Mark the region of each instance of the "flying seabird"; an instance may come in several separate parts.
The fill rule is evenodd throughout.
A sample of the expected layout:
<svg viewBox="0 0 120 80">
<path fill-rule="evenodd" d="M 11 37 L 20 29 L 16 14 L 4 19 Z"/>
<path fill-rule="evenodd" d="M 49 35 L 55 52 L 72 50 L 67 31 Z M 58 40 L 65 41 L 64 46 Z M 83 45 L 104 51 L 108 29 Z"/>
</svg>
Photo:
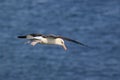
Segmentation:
<svg viewBox="0 0 120 80">
<path fill-rule="evenodd" d="M 37 34 L 27 34 L 29 35 L 22 36 L 18 36 L 18 38 L 23 38 L 31 40 L 27 42 L 29 43 L 33 46 L 35 46 L 37 43 L 42 44 L 53 44 L 62 46 L 64 49 L 65 50 L 67 50 L 67 48 L 64 42 L 64 40 L 70 41 L 80 45 L 87 46 L 85 45 L 84 44 L 80 42 L 66 37 L 54 35 L 50 34 L 52 35 Z"/>
</svg>

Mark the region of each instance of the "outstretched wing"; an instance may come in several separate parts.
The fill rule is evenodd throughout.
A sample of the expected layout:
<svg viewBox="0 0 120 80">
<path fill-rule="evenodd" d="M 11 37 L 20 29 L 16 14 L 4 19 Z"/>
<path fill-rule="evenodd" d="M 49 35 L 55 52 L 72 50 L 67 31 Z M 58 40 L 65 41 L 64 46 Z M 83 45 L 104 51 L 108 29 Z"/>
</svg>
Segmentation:
<svg viewBox="0 0 120 80">
<path fill-rule="evenodd" d="M 90 47 L 80 42 L 66 37 L 54 35 L 48 35 L 48 37 L 55 38 L 61 38 L 68 41 L 81 45 L 88 47 Z"/>
<path fill-rule="evenodd" d="M 43 34 L 36 34 L 32 33 L 34 34 L 28 34 L 34 37 L 40 36 L 45 37 L 47 36 Z"/>
<path fill-rule="evenodd" d="M 53 34 L 50 34 L 45 36 L 48 38 L 58 38 L 58 36 Z"/>
<path fill-rule="evenodd" d="M 34 37 L 40 37 L 41 36 L 45 38 L 46 36 L 42 34 L 27 34 L 29 35 L 19 36 L 17 37 L 19 38 L 23 38 L 30 39 L 34 39 Z"/>
<path fill-rule="evenodd" d="M 65 37 L 60 36 L 60 38 L 61 38 L 68 41 L 81 45 L 88 47 L 88 46 L 76 40 L 75 40 Z"/>
</svg>

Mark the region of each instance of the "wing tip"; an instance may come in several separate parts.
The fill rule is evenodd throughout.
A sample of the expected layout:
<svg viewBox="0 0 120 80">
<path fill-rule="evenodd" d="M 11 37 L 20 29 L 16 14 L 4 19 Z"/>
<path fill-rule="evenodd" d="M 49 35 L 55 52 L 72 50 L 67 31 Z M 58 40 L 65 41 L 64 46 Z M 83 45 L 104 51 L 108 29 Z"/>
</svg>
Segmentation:
<svg viewBox="0 0 120 80">
<path fill-rule="evenodd" d="M 17 36 L 17 38 L 26 38 L 26 36 Z"/>
</svg>

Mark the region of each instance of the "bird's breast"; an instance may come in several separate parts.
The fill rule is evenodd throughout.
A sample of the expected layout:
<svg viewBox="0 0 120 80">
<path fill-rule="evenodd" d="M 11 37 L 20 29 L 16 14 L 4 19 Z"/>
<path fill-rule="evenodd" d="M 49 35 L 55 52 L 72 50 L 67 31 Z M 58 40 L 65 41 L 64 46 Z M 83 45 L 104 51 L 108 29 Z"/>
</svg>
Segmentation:
<svg viewBox="0 0 120 80">
<path fill-rule="evenodd" d="M 45 44 L 55 44 L 55 40 L 50 38 L 42 38 L 42 43 Z"/>
<path fill-rule="evenodd" d="M 49 38 L 48 40 L 47 38 L 47 43 L 50 44 L 55 44 L 55 39 L 53 39 Z"/>
</svg>

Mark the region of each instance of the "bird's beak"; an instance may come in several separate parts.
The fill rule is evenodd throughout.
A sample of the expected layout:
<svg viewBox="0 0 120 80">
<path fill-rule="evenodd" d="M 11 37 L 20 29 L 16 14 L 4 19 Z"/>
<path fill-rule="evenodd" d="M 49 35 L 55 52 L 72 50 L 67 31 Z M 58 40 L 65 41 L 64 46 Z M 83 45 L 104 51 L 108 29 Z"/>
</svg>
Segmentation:
<svg viewBox="0 0 120 80">
<path fill-rule="evenodd" d="M 63 50 L 67 50 L 67 46 L 66 48 L 65 44 L 64 44 L 61 46 L 65 49 Z"/>
</svg>

